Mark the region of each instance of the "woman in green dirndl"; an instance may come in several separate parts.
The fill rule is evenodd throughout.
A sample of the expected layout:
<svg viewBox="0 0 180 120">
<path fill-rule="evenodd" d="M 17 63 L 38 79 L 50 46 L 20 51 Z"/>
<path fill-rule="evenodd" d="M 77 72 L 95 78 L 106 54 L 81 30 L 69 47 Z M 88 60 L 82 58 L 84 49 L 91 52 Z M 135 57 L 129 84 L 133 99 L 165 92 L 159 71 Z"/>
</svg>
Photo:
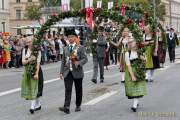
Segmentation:
<svg viewBox="0 0 180 120">
<path fill-rule="evenodd" d="M 128 33 L 127 35 L 126 32 L 123 31 L 122 34 L 122 36 L 117 43 L 113 42 L 114 41 L 110 41 L 111 44 L 118 48 L 119 48 L 120 52 L 120 60 L 119 61 L 120 67 L 121 77 L 122 75 L 121 83 L 124 83 L 125 81 L 125 63 L 124 59 L 125 61 L 124 57 L 125 51 L 125 46 L 127 42 L 126 38 L 128 37 Z"/>
<path fill-rule="evenodd" d="M 150 27 L 151 26 L 147 25 L 144 30 L 145 31 L 144 38 L 144 44 L 146 48 L 145 55 L 146 53 L 146 81 L 149 82 L 153 82 L 153 77 L 155 69 L 161 68 L 160 67 L 160 66 L 158 54 L 158 40 L 156 40 L 156 43 L 153 39 L 152 30 L 151 32 Z"/>
<path fill-rule="evenodd" d="M 135 113 L 139 105 L 139 98 L 141 98 L 145 95 L 147 95 L 146 83 L 145 78 L 145 71 L 144 69 L 139 67 L 139 63 L 142 61 L 143 57 L 141 58 L 139 58 L 137 51 L 137 46 L 135 41 L 131 34 L 129 33 L 129 29 L 127 28 L 125 28 L 123 32 L 124 32 L 126 41 L 125 50 L 125 69 L 125 92 L 128 99 L 132 99 L 133 101 L 133 107 L 132 105 L 131 110 Z"/>
<path fill-rule="evenodd" d="M 39 99 L 42 95 L 43 89 L 43 83 L 44 79 L 43 78 L 43 74 L 40 66 L 41 58 L 41 53 L 39 50 L 37 58 L 36 57 L 32 55 L 32 38 L 27 38 L 26 42 L 26 46 L 23 50 L 22 55 L 22 62 L 25 67 L 23 78 L 21 85 L 21 97 L 26 99 L 27 100 L 31 100 L 31 106 L 30 110 L 29 110 L 32 115 L 35 111 L 41 110 L 41 105 Z M 34 69 L 32 66 L 32 64 L 36 64 L 36 68 Z"/>
</svg>

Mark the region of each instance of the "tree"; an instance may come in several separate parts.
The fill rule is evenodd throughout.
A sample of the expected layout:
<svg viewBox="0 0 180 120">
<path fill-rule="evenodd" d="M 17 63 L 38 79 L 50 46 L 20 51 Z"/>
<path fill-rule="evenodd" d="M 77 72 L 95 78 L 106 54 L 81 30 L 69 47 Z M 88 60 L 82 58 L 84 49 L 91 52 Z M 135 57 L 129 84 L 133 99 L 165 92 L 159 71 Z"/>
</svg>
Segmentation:
<svg viewBox="0 0 180 120">
<path fill-rule="evenodd" d="M 41 16 L 41 10 L 40 12 L 41 7 L 38 5 L 35 4 L 31 4 L 27 6 L 26 9 L 25 17 L 28 19 L 33 20 L 39 20 Z"/>
<path fill-rule="evenodd" d="M 76 10 L 80 10 L 81 8 L 81 0 L 71 0 L 70 4 L 71 8 L 71 9 Z"/>
<path fill-rule="evenodd" d="M 164 21 L 164 17 L 166 14 L 166 8 L 164 2 L 163 4 L 161 0 L 155 0 L 156 9 L 155 7 L 155 9 L 156 17 L 163 21 Z M 153 4 L 153 0 L 148 0 L 150 4 L 154 7 Z M 152 9 L 151 10 L 153 13 Z"/>
<path fill-rule="evenodd" d="M 61 0 L 39 0 L 39 1 L 42 7 L 43 6 L 60 6 L 60 4 Z"/>
<path fill-rule="evenodd" d="M 124 3 L 127 4 L 137 6 L 137 5 L 141 5 L 144 9 L 146 11 L 152 14 L 150 15 L 153 15 L 154 11 L 153 7 L 154 8 L 153 0 L 124 0 Z M 163 4 L 161 0 L 155 0 L 155 6 L 156 4 L 155 8 L 156 7 L 155 9 L 156 17 L 163 21 L 164 21 L 164 16 L 166 15 L 166 11 L 165 4 Z"/>
<path fill-rule="evenodd" d="M 148 0 L 124 0 L 124 3 L 133 5 L 134 4 L 140 4 L 147 5 L 148 4 Z"/>
</svg>

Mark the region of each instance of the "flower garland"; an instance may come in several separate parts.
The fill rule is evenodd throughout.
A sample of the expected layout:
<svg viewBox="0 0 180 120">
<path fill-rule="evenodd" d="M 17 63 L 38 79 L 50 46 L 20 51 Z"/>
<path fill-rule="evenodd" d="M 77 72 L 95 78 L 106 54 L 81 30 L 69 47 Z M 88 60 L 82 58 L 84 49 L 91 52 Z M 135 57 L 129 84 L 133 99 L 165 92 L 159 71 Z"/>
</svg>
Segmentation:
<svg viewBox="0 0 180 120">
<path fill-rule="evenodd" d="M 145 49 L 141 44 L 143 41 L 143 34 L 142 30 L 139 26 L 139 21 L 136 17 L 135 20 L 133 20 L 131 13 L 135 13 L 139 15 L 137 16 L 145 16 L 148 22 L 151 26 L 154 31 L 155 27 L 155 24 L 157 24 L 156 21 L 153 21 L 152 17 L 149 17 L 149 13 L 145 12 L 142 7 L 135 7 L 125 6 L 125 8 L 124 8 L 126 11 L 125 15 L 123 17 L 122 15 L 117 13 L 117 10 L 121 10 L 121 8 L 119 7 L 115 7 L 115 10 L 108 10 L 99 8 L 95 9 L 93 9 L 93 16 L 94 18 L 98 17 L 100 21 L 96 21 L 98 25 L 101 21 L 103 19 L 107 20 L 108 18 L 119 23 L 123 25 L 123 29 L 124 27 L 128 27 L 132 34 L 139 48 L 137 51 L 139 56 L 143 56 L 145 51 Z M 51 26 L 57 22 L 65 18 L 73 17 L 77 17 L 86 18 L 87 13 L 87 9 L 83 9 L 79 11 L 71 11 L 60 13 L 59 15 L 53 14 L 49 20 L 45 23 L 37 33 L 35 36 L 35 40 L 33 41 L 33 45 L 32 54 L 35 56 L 37 56 L 39 49 L 41 45 L 43 36 L 50 27 Z M 136 67 L 145 68 L 145 62 L 142 60 L 136 64 Z M 92 39 L 97 37 L 97 31 L 94 31 L 92 34 Z M 140 71 L 139 75 L 141 76 L 145 75 L 143 71 Z M 35 65 L 34 63 L 34 67 L 35 69 Z M 154 35 L 155 37 L 155 34 Z"/>
</svg>

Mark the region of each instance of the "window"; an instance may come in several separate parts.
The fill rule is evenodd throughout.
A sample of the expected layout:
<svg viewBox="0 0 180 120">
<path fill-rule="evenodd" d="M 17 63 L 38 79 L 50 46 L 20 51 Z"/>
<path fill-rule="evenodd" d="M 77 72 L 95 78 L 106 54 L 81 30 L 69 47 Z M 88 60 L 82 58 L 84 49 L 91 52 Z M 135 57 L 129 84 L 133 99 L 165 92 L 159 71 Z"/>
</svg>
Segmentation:
<svg viewBox="0 0 180 120">
<path fill-rule="evenodd" d="M 16 19 L 21 19 L 21 10 L 16 10 Z"/>
<path fill-rule="evenodd" d="M 21 29 L 17 29 L 17 35 L 21 35 L 22 33 Z"/>
<path fill-rule="evenodd" d="M 4 0 L 2 0 L 2 9 L 4 9 Z"/>
<path fill-rule="evenodd" d="M 22 1 L 20 0 L 16 0 L 16 3 L 20 3 Z"/>
<path fill-rule="evenodd" d="M 4 22 L 2 22 L 3 33 L 4 32 L 6 32 L 6 28 L 4 27 L 6 27 L 6 23 Z"/>
<path fill-rule="evenodd" d="M 32 2 L 32 0 L 28 0 L 28 2 Z"/>
</svg>

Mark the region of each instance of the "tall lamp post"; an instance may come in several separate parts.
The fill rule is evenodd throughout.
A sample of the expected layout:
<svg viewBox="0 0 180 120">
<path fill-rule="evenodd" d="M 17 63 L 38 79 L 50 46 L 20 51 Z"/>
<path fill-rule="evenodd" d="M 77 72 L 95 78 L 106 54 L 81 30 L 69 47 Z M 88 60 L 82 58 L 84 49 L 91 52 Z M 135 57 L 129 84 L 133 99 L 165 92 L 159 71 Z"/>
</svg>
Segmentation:
<svg viewBox="0 0 180 120">
<path fill-rule="evenodd" d="M 153 4 L 154 12 L 154 19 L 156 19 L 156 4 L 155 0 L 153 0 Z"/>
<path fill-rule="evenodd" d="M 172 5 L 171 7 L 172 3 L 171 0 L 169 0 L 169 12 L 170 22 L 169 26 L 170 25 L 171 28 L 172 26 Z"/>
</svg>

